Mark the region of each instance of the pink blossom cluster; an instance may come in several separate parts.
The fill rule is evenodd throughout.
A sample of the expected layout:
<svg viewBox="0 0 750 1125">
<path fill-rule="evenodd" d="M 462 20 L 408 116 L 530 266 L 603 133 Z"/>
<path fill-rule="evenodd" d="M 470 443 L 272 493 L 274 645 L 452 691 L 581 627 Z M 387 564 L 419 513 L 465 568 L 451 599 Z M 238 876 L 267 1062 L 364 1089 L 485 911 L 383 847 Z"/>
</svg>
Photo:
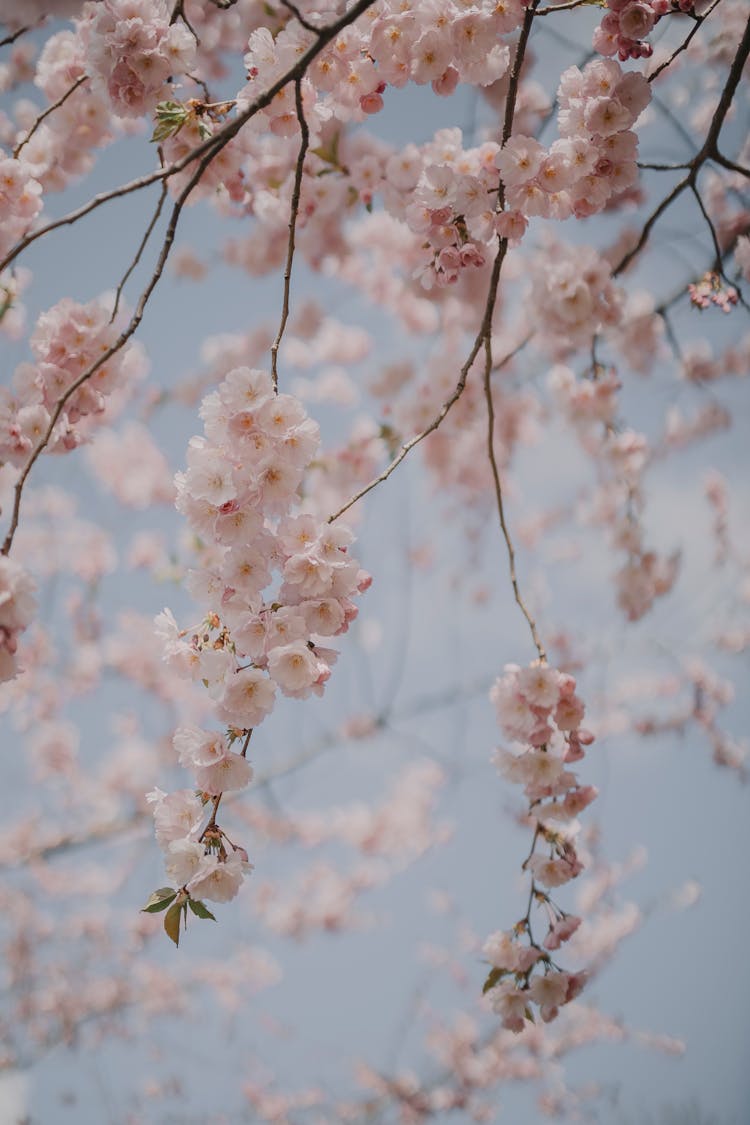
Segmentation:
<svg viewBox="0 0 750 1125">
<path fill-rule="evenodd" d="M 617 55 L 622 62 L 628 59 L 649 58 L 653 52 L 652 44 L 645 42 L 657 19 L 671 9 L 670 0 L 607 0 L 607 12 L 593 36 L 593 47 L 600 54 L 606 57 Z M 692 8 L 694 0 L 684 0 L 686 6 Z"/>
<path fill-rule="evenodd" d="M 204 802 L 193 790 L 179 790 L 169 795 L 156 788 L 146 796 L 153 807 L 156 839 L 164 851 L 166 871 L 169 877 L 177 886 L 184 889 L 193 900 L 230 901 L 236 896 L 246 874 L 252 869 L 244 849 L 224 844 L 225 836 L 219 829 L 207 829 Z M 195 753 L 200 753 L 196 736 Z M 245 763 L 251 775 L 250 765 Z"/>
<path fill-rule="evenodd" d="M 0 159 L 0 257 L 4 257 L 13 246 L 29 229 L 42 208 L 42 186 L 34 177 L 32 171 L 24 160 L 13 159 L 4 155 Z"/>
<path fill-rule="evenodd" d="M 498 213 L 495 209 L 497 175 L 494 161 L 499 150 L 496 144 L 489 142 L 473 150 L 465 150 L 449 142 L 438 163 L 415 160 L 416 152 L 399 154 L 388 162 L 388 192 L 386 202 L 392 212 L 398 213 L 403 205 L 403 217 L 408 226 L 421 240 L 423 261 L 414 272 L 423 289 L 454 284 L 464 269 L 484 266 L 492 254 L 499 233 L 508 238 L 515 244 L 521 240 L 527 225 L 525 217 L 517 212 Z M 402 195 L 395 209 L 394 189 Z M 441 142 L 436 138 L 435 149 Z"/>
<path fill-rule="evenodd" d="M 547 246 L 546 252 L 535 255 L 532 264 L 532 304 L 535 311 L 533 323 L 537 328 L 537 339 L 540 345 L 556 358 L 562 358 L 577 350 L 589 347 L 594 337 L 603 330 L 615 328 L 621 323 L 624 291 L 612 281 L 610 264 L 592 248 L 554 242 Z"/>
<path fill-rule="evenodd" d="M 23 157 L 46 192 L 63 190 L 72 180 L 88 173 L 93 165 L 96 153 L 111 141 L 111 110 L 108 97 L 90 81 L 82 81 L 70 95 L 71 88 L 87 75 L 85 46 L 81 35 L 69 30 L 63 30 L 50 37 L 44 45 L 37 64 L 35 82 L 46 96 L 50 104 L 64 99 L 49 119 L 38 126 L 23 147 Z M 29 130 L 36 115 L 36 108 L 29 104 L 28 110 L 18 114 L 19 123 Z"/>
<path fill-rule="evenodd" d="M 636 162 L 638 143 L 632 127 L 650 100 L 650 89 L 645 77 L 635 72 L 626 72 L 613 60 L 594 60 L 582 70 L 573 66 L 563 72 L 558 90 L 558 125 L 561 136 L 547 149 L 533 137 L 515 134 L 498 153 L 495 160 L 505 187 L 505 205 L 528 216 L 536 215 L 564 219 L 572 215 L 581 218 L 601 211 L 613 197 L 632 187 L 639 177 Z"/>
<path fill-rule="evenodd" d="M 15 561 L 5 556 L 0 556 L 0 682 L 14 678 L 19 670 L 16 659 L 19 636 L 28 626 L 33 618 L 36 607 L 34 595 L 35 585 L 28 573 Z"/>
<path fill-rule="evenodd" d="M 618 604 L 630 621 L 639 620 L 652 606 L 655 599 L 670 592 L 678 574 L 679 554 L 664 557 L 646 547 L 639 514 L 643 504 L 642 478 L 652 455 L 644 435 L 632 430 L 619 430 L 617 426 L 618 391 L 620 384 L 615 371 L 597 368 L 593 379 L 578 380 L 570 368 L 558 365 L 550 372 L 550 385 L 559 405 L 576 430 L 583 447 L 595 459 L 602 481 L 593 505 L 593 519 L 610 527 L 613 544 L 626 555 L 626 560 L 615 576 Z"/>
<path fill-rule="evenodd" d="M 593 786 L 580 786 L 576 774 L 566 767 L 582 758 L 595 737 L 581 726 L 586 708 L 576 692 L 576 678 L 538 661 L 524 668 L 507 664 L 504 675 L 496 680 L 490 693 L 502 733 L 525 750 L 498 749 L 493 760 L 505 778 L 522 785 L 529 802 L 529 820 L 534 830 L 533 845 L 522 867 L 532 875 L 528 914 L 508 932 L 499 931 L 489 936 L 482 949 L 492 967 L 484 988 L 492 1007 L 507 1029 L 520 1033 L 534 1003 L 545 1023 L 555 1018 L 560 1007 L 576 997 L 585 984 L 585 973 L 568 973 L 558 969 L 550 955 L 573 935 L 581 920 L 564 912 L 553 901 L 549 889 L 564 885 L 579 875 L 584 865 L 576 849 L 577 815 L 595 799 L 597 792 Z M 541 945 L 534 937 L 531 916 L 532 903 L 545 913 L 549 929 Z M 542 844 L 545 853 L 536 850 Z"/>
<path fill-rule="evenodd" d="M 122 117 L 138 117 L 151 111 L 168 89 L 167 80 L 171 77 L 186 74 L 194 63 L 196 45 L 194 37 L 181 20 L 170 23 L 170 5 L 164 0 L 101 0 L 87 3 L 83 11 L 79 31 L 85 48 L 88 71 L 97 86 L 106 91 L 116 114 Z"/>
<path fill-rule="evenodd" d="M 380 0 L 373 20 L 345 28 L 314 61 L 303 87 L 306 115 L 333 114 L 342 121 L 357 119 L 380 111 L 387 86 L 401 88 L 411 81 L 421 85 L 429 83 L 437 94 L 450 95 L 460 81 L 486 87 L 505 75 L 509 64 L 509 48 L 500 37 L 515 30 L 523 20 L 524 6 L 521 0 L 505 0 L 501 3 L 454 4 L 449 0 L 437 10 L 423 4 L 406 11 L 395 0 Z M 276 34 L 266 27 L 253 31 L 244 61 L 249 81 L 239 97 L 247 104 L 295 64 L 299 56 L 314 42 L 314 35 L 294 19 Z M 271 133 L 285 137 L 298 131 L 293 86 L 286 85 L 263 112 L 269 120 Z M 325 98 L 325 109 L 315 103 L 320 94 Z"/>
<path fill-rule="evenodd" d="M 169 665 L 184 676 L 204 681 L 216 716 L 229 730 L 227 737 L 192 727 L 178 728 L 173 740 L 181 765 L 191 769 L 203 799 L 215 798 L 214 815 L 222 792 L 246 787 L 253 773 L 245 757 L 250 733 L 272 711 L 277 690 L 300 700 L 321 693 L 338 653 L 324 642 L 345 632 L 358 612 L 352 598 L 366 589 L 371 580 L 347 551 L 354 537 L 344 525 L 332 525 L 298 509 L 301 480 L 318 447 L 318 428 L 295 397 L 276 393 L 269 374 L 259 370 L 235 367 L 201 405 L 206 436 L 190 439 L 187 472 L 176 475 L 177 504 L 204 545 L 200 568 L 188 573 L 188 588 L 205 609 L 203 621 L 188 641 L 167 610 L 157 619 Z M 197 845 L 188 851 L 191 857 L 215 837 L 220 863 L 229 863 L 219 828 L 204 829 L 194 840 L 203 807 L 198 800 L 186 835 Z M 179 882 L 186 869 L 169 860 L 178 836 L 167 838 L 168 872 Z M 236 877 L 235 894 L 244 868 L 233 860 Z M 246 739 L 241 754 L 231 748 L 240 736 Z M 281 581 L 265 594 L 277 571 Z"/>
<path fill-rule="evenodd" d="M 718 308 L 724 313 L 730 313 L 733 307 L 737 304 L 738 298 L 737 290 L 732 286 L 725 286 L 718 274 L 712 271 L 707 271 L 697 283 L 688 284 L 688 292 L 691 304 L 702 311 L 713 305 Z"/>
<path fill-rule="evenodd" d="M 82 305 L 69 298 L 65 298 L 40 315 L 29 342 L 36 362 L 20 364 L 13 377 L 13 391 L 0 389 L 0 459 L 21 466 L 48 431 L 53 411 L 62 397 L 85 372 L 113 345 L 120 335 L 120 325 L 113 321 L 106 301 L 102 298 Z M 46 448 L 55 453 L 76 448 L 89 435 L 81 420 L 102 416 L 109 396 L 141 377 L 146 371 L 145 358 L 140 344 L 128 342 L 105 362 L 67 399 Z"/>
</svg>

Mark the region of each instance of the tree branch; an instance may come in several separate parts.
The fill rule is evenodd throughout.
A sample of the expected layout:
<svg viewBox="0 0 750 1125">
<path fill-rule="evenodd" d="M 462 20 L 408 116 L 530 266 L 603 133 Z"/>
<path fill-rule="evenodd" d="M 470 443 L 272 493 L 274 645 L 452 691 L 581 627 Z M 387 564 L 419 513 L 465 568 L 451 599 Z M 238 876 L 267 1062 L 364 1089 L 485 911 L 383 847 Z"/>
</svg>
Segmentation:
<svg viewBox="0 0 750 1125">
<path fill-rule="evenodd" d="M 304 114 L 301 87 L 301 79 L 296 79 L 295 84 L 295 98 L 296 110 L 301 132 L 300 147 L 296 163 L 294 181 L 290 209 L 288 247 L 283 283 L 283 297 L 281 318 L 277 335 L 271 348 L 272 379 L 275 392 L 278 393 L 278 371 L 277 366 L 278 352 L 289 314 L 290 283 L 295 247 L 296 220 L 298 216 L 305 157 L 309 146 L 309 130 Z"/>
<path fill-rule="evenodd" d="M 88 81 L 89 75 L 82 75 L 73 83 L 57 101 L 52 104 L 38 116 L 25 136 L 16 146 L 12 152 L 12 156 L 17 159 L 19 154 L 35 133 L 38 128 L 49 115 L 60 106 L 84 83 Z"/>
</svg>

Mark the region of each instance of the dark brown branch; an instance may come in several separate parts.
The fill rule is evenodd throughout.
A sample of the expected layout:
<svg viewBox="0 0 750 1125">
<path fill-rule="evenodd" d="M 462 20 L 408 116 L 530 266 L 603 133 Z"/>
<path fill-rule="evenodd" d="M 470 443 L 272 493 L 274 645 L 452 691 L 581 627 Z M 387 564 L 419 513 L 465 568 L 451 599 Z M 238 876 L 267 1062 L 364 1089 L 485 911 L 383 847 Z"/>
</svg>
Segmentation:
<svg viewBox="0 0 750 1125">
<path fill-rule="evenodd" d="M 31 30 L 31 25 L 22 27 L 0 40 L 0 47 L 12 44 L 19 38 L 26 33 Z"/>
<path fill-rule="evenodd" d="M 145 175 L 117 188 L 99 194 L 77 209 L 36 229 L 19 241 L 0 263 L 0 271 L 4 270 L 24 250 L 39 238 L 52 231 L 66 225 L 71 225 L 103 204 L 141 189 L 170 176 L 181 170 L 191 160 L 185 157 L 184 160 Z"/>
<path fill-rule="evenodd" d="M 193 36 L 197 44 L 200 44 L 200 39 L 186 15 L 184 8 L 185 0 L 176 0 L 170 19 L 170 25 L 175 24 L 180 18 Z"/>
<path fill-rule="evenodd" d="M 712 155 L 712 159 L 726 169 L 734 171 L 746 178 L 750 179 L 750 169 L 738 164 L 727 158 L 716 149 Z"/>
<path fill-rule="evenodd" d="M 296 222 L 298 217 L 305 158 L 309 147 L 309 130 L 304 114 L 301 85 L 301 79 L 296 79 L 295 84 L 295 105 L 301 133 L 301 140 L 295 168 L 295 174 L 290 209 L 288 245 L 283 284 L 283 296 L 281 317 L 278 332 L 271 349 L 272 378 L 274 390 L 278 394 L 278 371 L 277 366 L 278 352 L 287 322 L 289 314 L 290 286 L 295 247 Z"/>
<path fill-rule="evenodd" d="M 640 252 L 646 243 L 653 227 L 663 213 L 688 186 L 694 190 L 699 170 L 709 160 L 717 159 L 718 150 L 717 145 L 719 136 L 727 114 L 731 105 L 745 65 L 750 54 L 750 19 L 748 19 L 745 30 L 730 68 L 729 73 L 718 104 L 713 116 L 704 142 L 700 150 L 688 164 L 688 173 L 657 206 L 645 223 L 636 246 L 624 256 L 613 271 L 613 276 L 620 274 Z"/>
<path fill-rule="evenodd" d="M 17 144 L 12 153 L 13 158 L 17 158 L 23 147 L 27 144 L 43 121 L 55 110 L 59 107 L 84 83 L 88 80 L 89 75 L 82 75 L 73 83 L 57 101 L 52 104 L 38 116 L 24 138 Z"/>
</svg>

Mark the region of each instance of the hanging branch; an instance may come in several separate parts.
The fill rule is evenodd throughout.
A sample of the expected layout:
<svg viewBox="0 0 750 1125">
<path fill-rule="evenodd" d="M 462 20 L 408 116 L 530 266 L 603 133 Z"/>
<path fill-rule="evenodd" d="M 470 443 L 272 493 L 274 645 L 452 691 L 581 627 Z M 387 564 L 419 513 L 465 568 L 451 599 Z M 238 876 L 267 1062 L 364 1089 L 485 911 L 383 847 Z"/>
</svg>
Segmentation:
<svg viewBox="0 0 750 1125">
<path fill-rule="evenodd" d="M 296 111 L 301 133 L 300 147 L 296 162 L 293 188 L 290 207 L 290 216 L 288 226 L 289 232 L 286 263 L 284 272 L 282 310 L 278 332 L 271 349 L 272 378 L 274 389 L 278 394 L 278 373 L 277 366 L 278 352 L 287 322 L 289 314 L 290 284 L 295 248 L 295 238 L 296 226 L 299 210 L 304 163 L 309 144 L 309 130 L 304 113 L 301 88 L 301 78 L 295 80 L 295 97 Z"/>
</svg>

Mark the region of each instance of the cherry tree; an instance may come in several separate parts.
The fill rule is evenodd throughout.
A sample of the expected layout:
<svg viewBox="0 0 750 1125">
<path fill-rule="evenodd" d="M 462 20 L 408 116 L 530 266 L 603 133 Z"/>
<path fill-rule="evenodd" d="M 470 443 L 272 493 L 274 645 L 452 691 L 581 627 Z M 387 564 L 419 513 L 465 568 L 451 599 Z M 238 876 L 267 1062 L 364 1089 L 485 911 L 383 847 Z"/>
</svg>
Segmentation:
<svg viewBox="0 0 750 1125">
<path fill-rule="evenodd" d="M 747 82 L 750 24 L 744 0 L 277 1 L 273 0 L 1 0 L 0 325 L 9 357 L 0 402 L 0 703 L 6 720 L 8 809 L 2 885 L 6 1013 L 0 1020 L 3 1068 L 19 1075 L 83 1041 L 100 1052 L 125 1035 L 136 1052 L 152 1042 L 142 1020 L 154 1019 L 178 1044 L 120 1084 L 124 1121 L 161 1120 L 170 1098 L 197 1105 L 183 1059 L 197 1045 L 232 1093 L 199 1106 L 200 1120 L 353 1121 L 494 1120 L 512 1080 L 532 1093 L 535 1114 L 576 1118 L 616 1095 L 597 1073 L 569 1076 L 561 1061 L 605 1039 L 682 1052 L 670 1028 L 638 1028 L 625 1002 L 614 1012 L 598 992 L 604 967 L 649 917 L 696 904 L 701 889 L 680 860 L 654 903 L 627 901 L 623 883 L 646 863 L 635 793 L 662 807 L 655 839 L 686 850 L 692 832 L 665 825 L 682 777 L 715 809 L 718 850 L 747 846 L 739 831 L 746 757 L 733 685 L 750 639 L 750 555 L 729 482 L 745 452 L 732 422 L 746 411 L 750 229 Z M 363 1006 L 335 1025 L 349 1056 L 299 1068 L 269 1047 L 240 1063 L 243 1035 L 281 1041 L 317 1001 L 306 971 L 336 994 L 357 989 Z M 652 755 L 680 746 L 694 759 L 658 791 Z M 641 770 L 622 798 L 608 782 L 624 747 Z M 388 938 L 387 912 L 409 919 L 409 959 Z M 741 876 L 722 857 L 713 868 L 716 883 Z M 293 968 L 320 944 L 317 968 Z M 384 1030 L 369 1031 L 371 1005 Z"/>
</svg>

